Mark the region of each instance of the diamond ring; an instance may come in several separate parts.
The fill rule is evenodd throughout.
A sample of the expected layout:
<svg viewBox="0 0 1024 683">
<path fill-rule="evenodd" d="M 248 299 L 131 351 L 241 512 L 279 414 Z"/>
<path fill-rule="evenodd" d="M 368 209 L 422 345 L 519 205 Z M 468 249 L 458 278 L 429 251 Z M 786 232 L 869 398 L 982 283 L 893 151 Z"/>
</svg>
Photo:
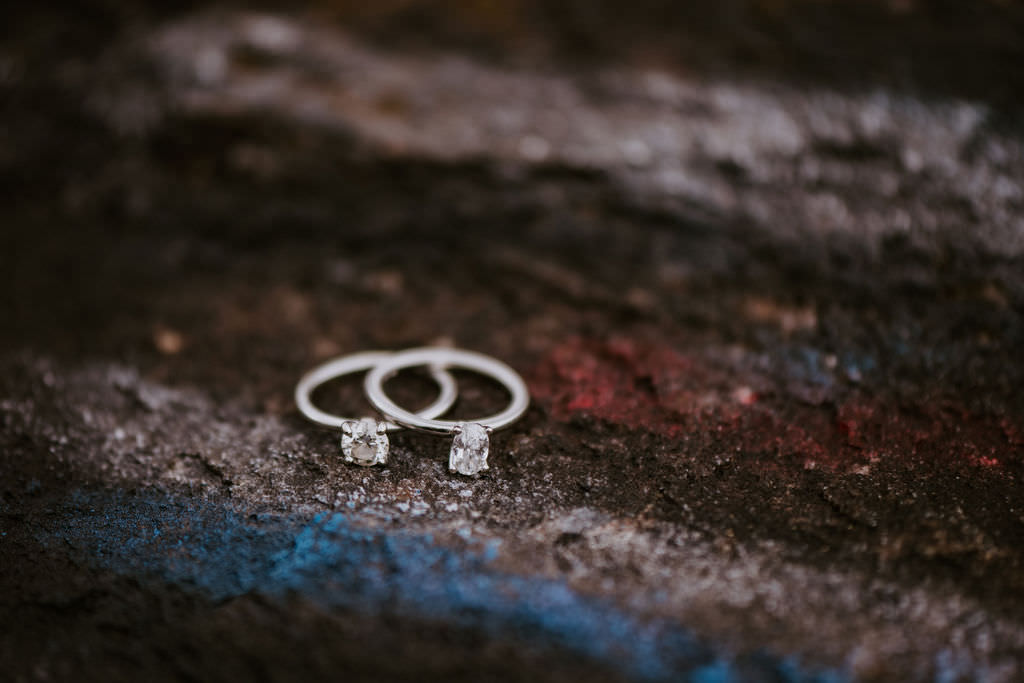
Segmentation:
<svg viewBox="0 0 1024 683">
<path fill-rule="evenodd" d="M 341 417 L 327 413 L 314 406 L 311 399 L 312 392 L 323 383 L 344 375 L 369 369 L 392 357 L 391 352 L 371 351 L 349 355 L 329 361 L 313 369 L 302 377 L 296 387 L 294 396 L 297 407 L 306 418 L 320 425 L 342 429 L 341 449 L 345 462 L 368 466 L 376 464 L 386 464 L 389 450 L 388 431 L 398 429 L 399 425 L 366 417 L 359 419 Z M 458 394 L 454 378 L 438 365 L 430 364 L 429 371 L 440 390 L 438 397 L 431 404 L 420 411 L 418 415 L 428 419 L 445 413 L 454 403 Z"/>
<path fill-rule="evenodd" d="M 454 435 L 448 466 L 450 471 L 472 476 L 488 469 L 489 439 L 490 431 L 510 425 L 522 416 L 529 404 L 529 394 L 526 384 L 517 372 L 504 363 L 480 353 L 443 347 L 424 347 L 396 353 L 378 362 L 364 379 L 365 393 L 370 402 L 389 419 L 405 427 L 423 431 Z M 444 368 L 460 368 L 469 369 L 490 377 L 501 383 L 511 395 L 511 402 L 503 411 L 487 417 L 471 421 L 440 420 L 423 414 L 415 414 L 398 406 L 384 391 L 383 382 L 401 369 L 420 365 Z"/>
</svg>

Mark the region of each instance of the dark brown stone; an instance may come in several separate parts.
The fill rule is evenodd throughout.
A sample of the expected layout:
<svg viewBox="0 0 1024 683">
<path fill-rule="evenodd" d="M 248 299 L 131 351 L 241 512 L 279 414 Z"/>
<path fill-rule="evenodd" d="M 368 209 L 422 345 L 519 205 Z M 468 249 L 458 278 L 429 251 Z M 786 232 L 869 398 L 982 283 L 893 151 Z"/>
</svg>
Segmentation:
<svg viewBox="0 0 1024 683">
<path fill-rule="evenodd" d="M 1014 3 L 698 3 L 681 10 L 672 3 L 510 3 L 501 12 L 426 1 L 357 12 L 349 2 L 255 15 L 222 7 L 17 9 L 0 55 L 0 312 L 0 659 L 14 680 L 321 679 L 569 680 L 674 679 L 703 670 L 742 680 L 790 680 L 830 671 L 859 680 L 1018 679 L 1024 669 L 1024 481 L 1024 148 L 1019 121 L 1021 11 Z M 535 403 L 520 423 L 493 436 L 488 474 L 470 481 L 445 472 L 448 443 L 427 435 L 396 433 L 387 469 L 344 466 L 335 434 L 305 424 L 290 401 L 295 381 L 316 362 L 349 351 L 449 342 L 499 356 L 527 377 Z M 460 420 L 500 406 L 500 390 L 461 374 Z M 325 405 L 360 406 L 356 379 L 321 395 Z M 411 404 L 428 398 L 430 382 L 412 375 L 394 390 Z"/>
</svg>

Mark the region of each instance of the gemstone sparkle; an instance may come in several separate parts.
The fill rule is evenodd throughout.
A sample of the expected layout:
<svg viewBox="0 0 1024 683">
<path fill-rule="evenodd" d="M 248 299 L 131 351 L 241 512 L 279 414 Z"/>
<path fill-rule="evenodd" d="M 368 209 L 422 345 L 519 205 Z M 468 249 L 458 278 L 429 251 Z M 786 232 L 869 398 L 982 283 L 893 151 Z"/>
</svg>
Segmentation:
<svg viewBox="0 0 1024 683">
<path fill-rule="evenodd" d="M 386 464 L 389 447 L 389 439 L 382 427 L 384 423 L 379 423 L 374 418 L 365 417 L 357 421 L 349 421 L 343 427 L 343 434 L 341 440 L 341 449 L 346 462 L 367 466 L 378 464 Z"/>
<path fill-rule="evenodd" d="M 449 470 L 465 475 L 474 475 L 488 469 L 487 460 L 489 449 L 489 434 L 483 425 L 476 423 L 462 423 L 455 435 L 449 457 Z"/>
</svg>

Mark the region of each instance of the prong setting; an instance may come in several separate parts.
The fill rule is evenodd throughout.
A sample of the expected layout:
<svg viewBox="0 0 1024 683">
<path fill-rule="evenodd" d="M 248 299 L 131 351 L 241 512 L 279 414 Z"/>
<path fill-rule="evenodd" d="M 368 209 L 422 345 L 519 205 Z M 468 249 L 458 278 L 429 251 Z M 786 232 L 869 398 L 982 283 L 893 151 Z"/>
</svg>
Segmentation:
<svg viewBox="0 0 1024 683">
<path fill-rule="evenodd" d="M 357 421 L 346 422 L 342 427 L 341 449 L 345 462 L 357 464 L 363 466 L 371 466 L 377 464 L 386 464 L 389 450 L 389 440 L 386 433 L 388 425 L 367 416 Z"/>
<path fill-rule="evenodd" d="M 469 476 L 476 475 L 483 471 L 488 470 L 489 438 L 488 430 L 482 425 L 478 423 L 461 423 L 453 428 L 454 437 L 449 456 L 449 471 Z"/>
</svg>

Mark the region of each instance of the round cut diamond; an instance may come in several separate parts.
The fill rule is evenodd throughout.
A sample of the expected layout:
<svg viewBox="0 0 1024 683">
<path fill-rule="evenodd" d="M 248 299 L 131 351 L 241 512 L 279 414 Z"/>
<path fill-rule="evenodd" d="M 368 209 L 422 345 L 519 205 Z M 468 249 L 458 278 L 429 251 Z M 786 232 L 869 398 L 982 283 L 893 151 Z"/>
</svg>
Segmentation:
<svg viewBox="0 0 1024 683">
<path fill-rule="evenodd" d="M 343 427 L 343 434 L 341 440 L 341 449 L 346 462 L 353 462 L 360 465 L 367 466 L 386 463 L 389 447 L 389 441 L 385 432 L 382 428 L 383 424 L 369 417 L 354 421 L 347 422 Z"/>
<path fill-rule="evenodd" d="M 463 423 L 455 435 L 449 457 L 449 470 L 465 475 L 473 475 L 488 469 L 487 460 L 489 449 L 489 436 L 485 427 L 477 423 Z"/>
</svg>

